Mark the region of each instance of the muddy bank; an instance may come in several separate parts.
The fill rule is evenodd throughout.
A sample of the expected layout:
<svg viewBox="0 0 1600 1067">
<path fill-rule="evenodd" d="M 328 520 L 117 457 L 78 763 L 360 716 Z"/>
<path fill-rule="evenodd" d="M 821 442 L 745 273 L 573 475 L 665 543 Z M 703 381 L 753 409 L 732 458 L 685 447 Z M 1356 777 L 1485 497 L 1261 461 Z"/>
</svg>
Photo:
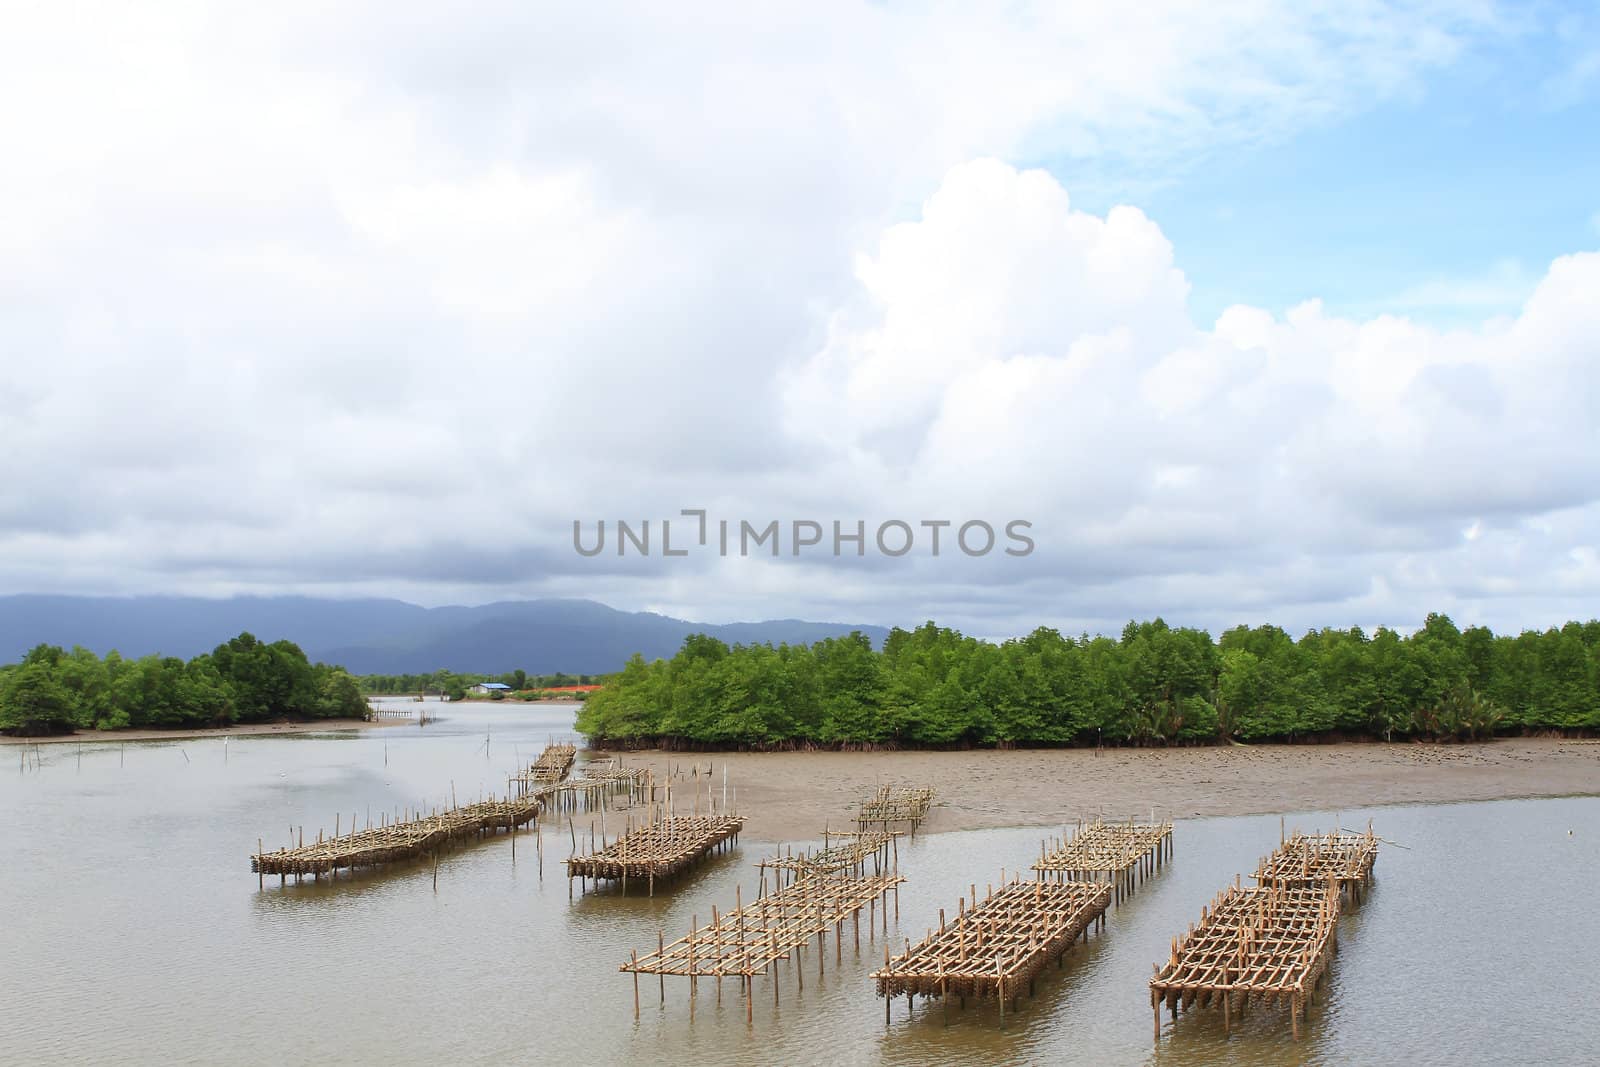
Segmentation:
<svg viewBox="0 0 1600 1067">
<path fill-rule="evenodd" d="M 746 822 L 746 839 L 776 842 L 816 838 L 825 826 L 845 827 L 857 799 L 883 783 L 932 784 L 939 793 L 923 832 L 1019 826 L 1056 826 L 1098 813 L 1111 817 L 1151 814 L 1175 819 L 1408 803 L 1427 803 L 1600 793 L 1600 742 L 1551 739 L 1507 739 L 1472 745 L 1350 743 L 1313 746 L 1268 745 L 1169 749 L 1050 750 L 852 753 L 837 752 L 676 754 L 653 751 L 622 754 L 627 764 L 644 763 L 663 775 L 666 766 L 711 768 L 710 785 L 720 798 L 724 765 Z M 675 783 L 680 811 L 690 802 L 692 784 Z"/>
<path fill-rule="evenodd" d="M 213 728 L 90 730 L 68 734 L 34 737 L 0 736 L 0 745 L 24 745 L 65 743 L 118 742 L 283 734 L 370 729 L 398 725 L 415 725 L 414 720 L 392 719 L 373 721 L 354 719 L 326 719 L 306 722 L 255 723 Z"/>
</svg>

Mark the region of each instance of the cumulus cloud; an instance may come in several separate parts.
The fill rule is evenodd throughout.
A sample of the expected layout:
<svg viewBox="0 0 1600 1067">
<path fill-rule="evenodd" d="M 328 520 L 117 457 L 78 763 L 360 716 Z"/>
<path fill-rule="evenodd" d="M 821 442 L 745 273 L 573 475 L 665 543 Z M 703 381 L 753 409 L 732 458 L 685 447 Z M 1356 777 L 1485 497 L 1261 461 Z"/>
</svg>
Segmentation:
<svg viewBox="0 0 1600 1067">
<path fill-rule="evenodd" d="M 0 309 L 0 587 L 6 590 L 387 593 L 432 602 L 579 594 L 709 619 L 793 613 L 903 623 L 931 615 L 994 634 L 1047 621 L 1094 630 L 1154 611 L 1206 624 L 1248 618 L 1403 621 L 1435 605 L 1536 622 L 1593 593 L 1593 340 L 1594 257 L 1558 260 L 1513 318 L 1445 333 L 1395 315 L 1350 322 L 1309 303 L 1284 313 L 1241 307 L 1196 325 L 1169 240 L 1139 209 L 1076 212 L 1061 180 L 996 159 L 1052 158 L 1057 172 L 1137 187 L 1206 157 L 1404 94 L 1494 26 L 1494 12 L 1425 0 L 1290 4 L 1022 5 L 1004 17 L 850 2 L 754 22 L 734 11 L 476 8 L 470 20 L 403 5 L 282 5 L 221 17 L 204 7 L 35 7 L 12 17 L 0 46 L 1 140 Z M 584 560 L 569 550 L 571 519 L 669 517 L 685 506 L 743 519 L 1034 519 L 1040 550 L 1027 560 Z"/>
<path fill-rule="evenodd" d="M 1028 507 L 1045 546 L 1017 582 L 1058 574 L 1065 599 L 1086 595 L 1152 613 L 1179 604 L 1215 619 L 1254 605 L 1274 604 L 1306 620 L 1351 617 L 1352 605 L 1402 589 L 1465 605 L 1465 614 L 1496 613 L 1493 589 L 1563 591 L 1573 604 L 1595 591 L 1582 552 L 1595 541 L 1600 472 L 1585 457 L 1600 453 L 1600 380 L 1596 368 L 1600 253 L 1555 260 L 1515 319 L 1446 332 L 1392 315 L 1357 322 L 1332 316 L 1313 300 L 1278 316 L 1263 309 L 1233 306 L 1208 327 L 1191 323 L 1170 247 L 1155 226 L 1133 209 L 1118 208 L 1103 219 L 1075 212 L 1055 178 L 982 159 L 953 169 L 917 221 L 892 227 L 858 265 L 860 304 L 837 315 L 826 346 L 795 373 L 786 426 L 796 435 L 823 428 L 815 444 L 894 477 L 877 487 L 904 509 Z M 1536 516 L 1565 515 L 1557 541 Z M 1005 581 L 1007 568 L 994 567 L 987 579 Z M 1512 545 L 1543 547 L 1507 556 Z"/>
</svg>

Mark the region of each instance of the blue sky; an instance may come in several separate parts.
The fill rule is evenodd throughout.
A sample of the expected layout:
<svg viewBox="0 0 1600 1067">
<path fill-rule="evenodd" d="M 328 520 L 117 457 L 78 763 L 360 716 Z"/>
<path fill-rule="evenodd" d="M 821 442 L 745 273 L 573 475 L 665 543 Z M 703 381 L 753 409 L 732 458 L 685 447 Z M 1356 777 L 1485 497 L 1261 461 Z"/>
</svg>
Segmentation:
<svg viewBox="0 0 1600 1067">
<path fill-rule="evenodd" d="M 1600 9 L 1587 5 L 1551 6 L 1505 15 L 1508 31 L 1477 37 L 1452 63 L 1423 73 L 1417 86 L 1283 136 L 1209 152 L 1172 169 L 1170 176 L 1075 186 L 1072 162 L 1044 163 L 1075 192 L 1076 206 L 1101 213 L 1117 202 L 1136 202 L 1159 223 L 1177 248 L 1177 263 L 1191 278 L 1196 318 L 1208 322 L 1229 304 L 1244 302 L 1280 311 L 1307 298 L 1320 297 L 1332 312 L 1362 316 L 1403 310 L 1423 320 L 1452 325 L 1515 312 L 1553 257 L 1600 244 Z"/>
</svg>

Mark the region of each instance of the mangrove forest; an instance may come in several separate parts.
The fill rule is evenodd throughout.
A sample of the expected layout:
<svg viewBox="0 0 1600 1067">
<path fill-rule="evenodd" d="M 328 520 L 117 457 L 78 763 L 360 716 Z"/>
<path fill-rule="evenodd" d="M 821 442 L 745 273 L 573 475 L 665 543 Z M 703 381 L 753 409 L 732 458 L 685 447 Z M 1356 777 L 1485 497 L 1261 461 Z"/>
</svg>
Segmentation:
<svg viewBox="0 0 1600 1067">
<path fill-rule="evenodd" d="M 103 658 L 86 649 L 39 645 L 17 664 L 0 667 L 0 732 L 37 735 L 88 729 L 208 727 L 263 721 L 364 718 L 368 708 L 354 678 L 341 668 L 310 662 L 298 646 L 286 640 L 263 643 L 245 632 L 210 651 L 190 660 L 156 655 L 126 660 L 113 650 Z"/>
<path fill-rule="evenodd" d="M 997 645 L 933 624 L 891 631 L 880 651 L 859 633 L 806 646 L 733 645 L 703 635 L 691 636 L 671 659 L 648 662 L 637 655 L 582 707 L 577 728 L 596 743 L 677 747 L 898 747 L 1208 743 L 1332 737 L 1471 739 L 1512 732 L 1591 731 L 1600 728 L 1600 620 L 1507 636 L 1476 626 L 1461 631 L 1446 615 L 1432 614 L 1412 635 L 1381 627 L 1369 636 L 1361 628 L 1312 630 L 1297 640 L 1276 626 L 1236 627 L 1215 639 L 1205 630 L 1170 627 L 1160 619 L 1128 624 L 1119 636 L 1067 637 L 1047 627 Z"/>
</svg>

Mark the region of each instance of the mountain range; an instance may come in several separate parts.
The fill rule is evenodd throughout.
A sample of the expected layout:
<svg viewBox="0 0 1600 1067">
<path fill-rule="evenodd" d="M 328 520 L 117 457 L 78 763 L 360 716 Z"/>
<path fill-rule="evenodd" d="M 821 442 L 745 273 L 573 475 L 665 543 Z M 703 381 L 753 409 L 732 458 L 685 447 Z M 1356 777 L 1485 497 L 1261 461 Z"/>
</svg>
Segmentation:
<svg viewBox="0 0 1600 1067">
<path fill-rule="evenodd" d="M 397 600 L 290 597 L 238 597 L 223 599 L 151 596 L 101 597 L 14 595 L 0 597 L 0 661 L 13 662 L 36 644 L 80 645 L 102 655 L 114 649 L 126 657 L 158 654 L 190 658 L 246 630 L 265 641 L 286 638 L 301 646 L 313 660 L 343 665 L 354 673 L 423 673 L 443 668 L 460 672 L 500 673 L 522 668 L 532 673 L 602 673 L 618 670 L 635 651 L 649 659 L 671 656 L 689 634 L 706 633 L 731 643 L 808 643 L 860 629 L 879 647 L 888 631 L 884 627 L 787 619 L 707 625 L 647 612 L 624 612 L 587 599 L 549 599 L 504 602 L 479 606 L 427 608 Z"/>
</svg>

